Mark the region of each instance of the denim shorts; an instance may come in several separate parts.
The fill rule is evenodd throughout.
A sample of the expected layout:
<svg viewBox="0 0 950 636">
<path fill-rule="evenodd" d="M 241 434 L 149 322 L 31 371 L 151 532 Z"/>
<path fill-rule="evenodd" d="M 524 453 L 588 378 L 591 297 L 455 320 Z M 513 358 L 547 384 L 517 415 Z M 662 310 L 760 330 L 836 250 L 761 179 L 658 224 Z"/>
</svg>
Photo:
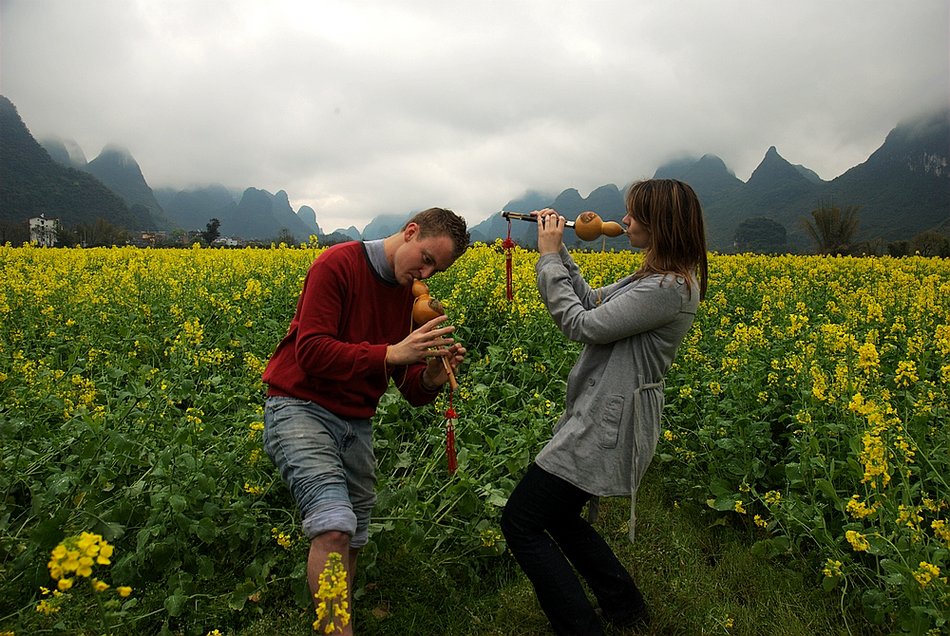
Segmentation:
<svg viewBox="0 0 950 636">
<path fill-rule="evenodd" d="M 263 440 L 265 450 L 279 471 L 300 510 L 304 533 L 310 539 L 327 532 L 336 531 L 350 534 L 350 548 L 360 548 L 368 542 L 368 528 L 376 497 L 375 459 L 372 446 L 371 421 L 345 419 L 310 401 L 286 397 L 269 397 L 265 403 Z"/>
</svg>

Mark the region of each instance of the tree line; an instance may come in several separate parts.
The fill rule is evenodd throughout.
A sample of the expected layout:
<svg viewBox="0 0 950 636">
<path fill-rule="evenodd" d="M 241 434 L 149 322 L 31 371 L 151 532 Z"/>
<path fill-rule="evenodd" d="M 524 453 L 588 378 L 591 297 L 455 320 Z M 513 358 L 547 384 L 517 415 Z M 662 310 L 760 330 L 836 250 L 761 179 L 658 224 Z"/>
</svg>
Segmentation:
<svg viewBox="0 0 950 636">
<path fill-rule="evenodd" d="M 803 228 L 813 243 L 815 252 L 824 255 L 880 256 L 887 255 L 897 257 L 914 255 L 942 257 L 950 257 L 950 238 L 936 230 L 924 231 L 907 240 L 887 241 L 880 239 L 857 241 L 856 237 L 860 223 L 860 206 L 842 206 L 819 204 L 802 221 Z M 753 217 L 740 223 L 736 231 L 733 246 L 737 252 L 782 253 L 787 252 L 787 232 L 784 226 L 767 217 Z"/>
<path fill-rule="evenodd" d="M 802 222 L 804 229 L 813 242 L 816 254 L 828 255 L 878 256 L 887 255 L 897 257 L 914 255 L 950 258 L 950 239 L 937 230 L 927 230 L 909 239 L 887 242 L 880 239 L 856 241 L 860 220 L 860 206 L 821 205 L 812 210 Z M 736 229 L 733 247 L 736 252 L 787 253 L 787 232 L 784 226 L 767 217 L 755 217 L 742 221 Z M 69 227 L 61 226 L 58 231 L 56 244 L 60 246 L 81 246 L 90 247 L 135 244 L 143 242 L 134 238 L 130 232 L 101 218 L 91 222 L 80 222 Z M 178 230 L 149 244 L 156 247 L 181 247 L 197 242 L 210 247 L 220 236 L 220 220 L 211 218 L 203 231 L 189 232 Z M 0 220 L 0 244 L 21 245 L 30 241 L 29 223 Z M 283 229 L 273 240 L 251 241 L 246 244 L 261 246 L 283 243 L 294 246 L 299 242 L 287 229 Z"/>
</svg>

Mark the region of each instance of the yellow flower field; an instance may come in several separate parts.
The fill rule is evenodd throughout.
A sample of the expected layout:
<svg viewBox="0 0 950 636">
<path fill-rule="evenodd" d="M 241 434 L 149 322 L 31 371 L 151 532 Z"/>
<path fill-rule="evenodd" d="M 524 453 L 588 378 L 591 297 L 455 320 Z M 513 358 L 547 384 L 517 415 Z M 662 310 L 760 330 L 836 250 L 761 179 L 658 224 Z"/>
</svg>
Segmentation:
<svg viewBox="0 0 950 636">
<path fill-rule="evenodd" d="M 272 466 L 260 451 L 264 364 L 289 323 L 306 269 L 320 250 L 314 247 L 243 250 L 46 249 L 0 246 L 0 492 L 0 580 L 11 627 L 48 626 L 84 602 L 73 590 L 58 590 L 55 614 L 40 588 L 57 587 L 46 569 L 52 552 L 64 539 L 92 532 L 114 549 L 109 579 L 137 589 L 158 590 L 147 599 L 114 595 L 113 624 L 154 613 L 158 621 L 193 621 L 210 589 L 239 609 L 250 599 L 301 591 L 293 547 L 302 545 L 292 504 Z M 796 554 L 809 564 L 816 583 L 889 630 L 921 634 L 950 622 L 950 427 L 950 263 L 938 259 L 712 256 L 709 293 L 667 379 L 664 431 L 653 467 L 673 497 L 747 529 L 763 555 Z M 548 435 L 563 399 L 562 384 L 578 349 L 553 330 L 534 286 L 534 252 L 514 250 L 513 302 L 505 297 L 504 253 L 499 243 L 472 247 L 453 268 L 429 282 L 471 353 L 459 376 L 458 473 L 450 479 L 445 469 L 442 421 L 446 395 L 432 409 L 411 409 L 394 396 L 384 397 L 375 426 L 381 499 L 371 533 L 404 536 L 407 544 L 438 545 L 441 559 L 474 571 L 505 554 L 497 524 L 503 500 Z M 637 268 L 639 254 L 579 252 L 575 256 L 592 285 L 609 283 Z"/>
</svg>

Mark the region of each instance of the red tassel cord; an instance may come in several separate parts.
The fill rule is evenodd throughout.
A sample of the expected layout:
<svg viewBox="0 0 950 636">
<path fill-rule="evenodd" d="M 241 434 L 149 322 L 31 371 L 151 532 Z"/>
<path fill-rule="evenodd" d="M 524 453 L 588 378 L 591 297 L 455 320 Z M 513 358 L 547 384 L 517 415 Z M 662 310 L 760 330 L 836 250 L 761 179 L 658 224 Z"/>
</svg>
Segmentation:
<svg viewBox="0 0 950 636">
<path fill-rule="evenodd" d="M 452 404 L 452 391 L 449 392 L 449 406 L 445 413 L 446 423 L 446 453 L 449 473 L 454 474 L 457 469 L 457 460 L 455 444 L 455 425 L 457 421 L 457 414 Z"/>
<path fill-rule="evenodd" d="M 506 268 L 506 297 L 509 302 L 513 300 L 512 277 L 512 252 L 515 245 L 514 241 L 511 238 L 511 218 L 508 219 L 507 238 L 503 241 L 502 245 L 505 250 Z"/>
</svg>

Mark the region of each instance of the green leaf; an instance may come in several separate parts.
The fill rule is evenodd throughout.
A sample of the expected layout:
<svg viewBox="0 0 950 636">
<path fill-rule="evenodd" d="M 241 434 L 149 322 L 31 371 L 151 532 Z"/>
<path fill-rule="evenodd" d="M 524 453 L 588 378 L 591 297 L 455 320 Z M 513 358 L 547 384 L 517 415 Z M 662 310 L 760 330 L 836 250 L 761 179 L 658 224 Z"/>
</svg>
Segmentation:
<svg viewBox="0 0 950 636">
<path fill-rule="evenodd" d="M 231 593 L 229 597 L 228 604 L 231 609 L 237 611 L 243 610 L 248 599 L 248 595 L 240 589 L 238 589 Z"/>
<path fill-rule="evenodd" d="M 833 502 L 838 503 L 840 499 L 836 490 L 831 482 L 825 479 L 819 479 L 816 483 L 817 488 Z"/>
<path fill-rule="evenodd" d="M 180 616 L 184 608 L 187 598 L 184 594 L 181 589 L 176 589 L 174 593 L 165 599 L 164 606 L 169 615 L 173 617 L 177 617 Z"/>
<path fill-rule="evenodd" d="M 203 517 L 194 527 L 194 532 L 200 539 L 206 543 L 212 543 L 215 538 L 219 535 L 219 530 L 217 525 L 210 517 Z"/>
<path fill-rule="evenodd" d="M 836 588 L 843 577 L 837 576 L 830 577 L 824 576 L 822 582 L 822 588 L 825 592 L 829 592 Z"/>
<path fill-rule="evenodd" d="M 187 505 L 187 500 L 180 495 L 171 495 L 169 498 L 169 504 L 174 511 L 180 513 L 186 509 Z"/>
</svg>

